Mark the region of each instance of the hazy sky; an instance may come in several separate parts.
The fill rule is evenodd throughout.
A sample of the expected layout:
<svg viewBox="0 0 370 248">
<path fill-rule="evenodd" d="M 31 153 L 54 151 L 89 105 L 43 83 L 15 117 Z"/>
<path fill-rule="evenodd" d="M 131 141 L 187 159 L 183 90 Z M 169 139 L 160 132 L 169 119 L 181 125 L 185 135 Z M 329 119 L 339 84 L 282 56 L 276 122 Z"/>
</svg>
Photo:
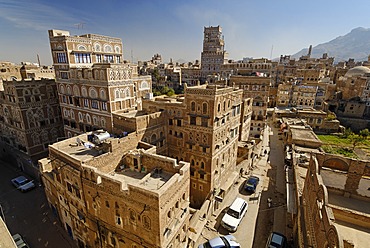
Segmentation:
<svg viewBox="0 0 370 248">
<path fill-rule="evenodd" d="M 199 59 L 202 48 L 203 30 L 205 26 L 222 26 L 225 40 L 225 48 L 229 54 L 229 58 L 236 60 L 246 57 L 256 57 L 275 58 L 283 54 L 293 54 L 306 47 L 326 42 L 346 33 L 357 27 L 369 27 L 370 3 L 366 0 L 349 1 L 345 0 L 196 0 L 88 0 L 65 0 L 61 1 L 49 0 L 0 0 L 0 28 L 1 32 L 0 43 L 0 61 L 10 61 L 16 63 L 23 61 L 37 62 L 38 53 L 42 64 L 51 64 L 51 56 L 47 30 L 52 29 L 68 30 L 73 35 L 92 33 L 118 37 L 123 41 L 125 59 L 148 60 L 156 53 L 160 53 L 166 63 L 170 58 L 191 61 Z M 78 23 L 84 23 L 83 28 L 78 29 Z"/>
</svg>

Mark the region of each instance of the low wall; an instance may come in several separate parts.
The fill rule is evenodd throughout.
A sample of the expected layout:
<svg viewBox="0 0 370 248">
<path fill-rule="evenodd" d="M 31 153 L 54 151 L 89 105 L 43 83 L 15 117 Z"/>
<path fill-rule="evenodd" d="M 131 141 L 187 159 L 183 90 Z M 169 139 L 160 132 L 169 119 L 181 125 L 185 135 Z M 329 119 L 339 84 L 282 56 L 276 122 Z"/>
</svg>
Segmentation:
<svg viewBox="0 0 370 248">
<path fill-rule="evenodd" d="M 360 212 L 344 208 L 339 207 L 334 205 L 330 205 L 333 211 L 335 219 L 338 220 L 348 223 L 350 223 L 359 226 L 369 229 L 370 229 L 370 215 Z"/>
</svg>

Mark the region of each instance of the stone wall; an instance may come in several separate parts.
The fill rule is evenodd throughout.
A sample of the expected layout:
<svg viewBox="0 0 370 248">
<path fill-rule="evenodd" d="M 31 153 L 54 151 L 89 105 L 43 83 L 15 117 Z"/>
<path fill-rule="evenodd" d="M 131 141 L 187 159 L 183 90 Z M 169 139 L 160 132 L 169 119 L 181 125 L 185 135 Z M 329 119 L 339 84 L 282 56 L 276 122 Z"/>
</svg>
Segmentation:
<svg viewBox="0 0 370 248">
<path fill-rule="evenodd" d="M 339 178 L 342 182 L 345 180 L 344 188 L 342 188 L 345 194 L 362 196 L 365 197 L 370 197 L 370 192 L 365 189 L 370 187 L 370 180 L 368 179 L 370 176 L 370 161 L 358 160 L 344 157 L 332 154 L 321 153 L 317 153 L 316 157 L 321 167 L 332 169 L 330 173 L 328 169 L 323 173 L 329 176 L 324 179 L 326 186 L 341 189 L 342 185 L 339 181 L 328 180 L 332 174 Z"/>
</svg>

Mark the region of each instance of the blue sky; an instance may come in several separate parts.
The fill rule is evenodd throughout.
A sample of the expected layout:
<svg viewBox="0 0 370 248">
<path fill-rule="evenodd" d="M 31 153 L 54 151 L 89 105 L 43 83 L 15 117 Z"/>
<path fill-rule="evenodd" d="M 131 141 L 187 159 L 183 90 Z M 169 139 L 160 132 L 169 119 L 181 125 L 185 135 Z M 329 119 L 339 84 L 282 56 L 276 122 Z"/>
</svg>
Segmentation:
<svg viewBox="0 0 370 248">
<path fill-rule="evenodd" d="M 47 30 L 52 29 L 68 30 L 73 35 L 92 33 L 118 37 L 123 40 L 125 60 L 148 60 L 156 53 L 160 53 L 165 61 L 183 59 L 189 61 L 200 59 L 204 26 L 222 26 L 225 39 L 225 48 L 228 52 L 230 59 L 238 60 L 244 57 L 267 58 L 275 58 L 283 54 L 293 54 L 306 47 L 323 43 L 342 35 L 357 27 L 370 27 L 369 21 L 370 5 L 368 0 L 313 0 L 309 1 L 297 0 L 154 0 L 66 0 L 60 1 L 48 0 L 0 0 L 0 28 L 1 32 L 0 43 L 0 61 L 10 61 L 16 63 L 23 61 L 37 62 L 38 53 L 42 64 L 52 64 Z M 77 23 L 84 23 L 83 28 L 77 29 Z"/>
</svg>

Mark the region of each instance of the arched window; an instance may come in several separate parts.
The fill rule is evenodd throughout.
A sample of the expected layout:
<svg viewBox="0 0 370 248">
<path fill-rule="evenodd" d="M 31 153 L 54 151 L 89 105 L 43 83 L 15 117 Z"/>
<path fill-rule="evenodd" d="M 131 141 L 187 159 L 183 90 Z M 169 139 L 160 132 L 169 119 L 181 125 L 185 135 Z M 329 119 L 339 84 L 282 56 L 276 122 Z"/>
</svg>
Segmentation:
<svg viewBox="0 0 370 248">
<path fill-rule="evenodd" d="M 104 52 L 111 53 L 113 52 L 112 46 L 107 44 L 105 45 L 104 46 Z"/>
<path fill-rule="evenodd" d="M 90 87 L 89 90 L 89 94 L 91 98 L 96 99 L 98 96 L 96 89 L 94 87 Z"/>
<path fill-rule="evenodd" d="M 78 114 L 79 120 L 79 122 L 83 122 L 83 115 L 80 111 Z"/>
<path fill-rule="evenodd" d="M 87 50 L 86 47 L 87 46 L 82 45 L 78 45 L 78 48 L 77 49 L 81 51 L 83 51 Z"/>
<path fill-rule="evenodd" d="M 201 163 L 201 169 L 204 169 L 205 167 L 205 165 L 203 161 Z"/>
<path fill-rule="evenodd" d="M 218 112 L 222 111 L 221 110 L 221 104 L 219 102 L 218 107 Z"/>
<path fill-rule="evenodd" d="M 75 85 L 74 84 L 73 89 L 74 96 L 80 96 L 80 91 L 77 85 Z"/>
<path fill-rule="evenodd" d="M 203 111 L 202 109 L 204 115 L 205 114 L 208 112 L 208 104 L 207 103 L 203 103 Z"/>
<path fill-rule="evenodd" d="M 156 134 L 152 134 L 151 139 L 151 144 L 155 144 L 155 143 L 157 139 Z"/>
<path fill-rule="evenodd" d="M 115 92 L 115 99 L 119 99 L 120 97 L 120 93 L 119 89 L 116 89 Z"/>
<path fill-rule="evenodd" d="M 93 119 L 93 125 L 98 125 L 98 119 L 94 114 Z"/>
<path fill-rule="evenodd" d="M 70 86 L 67 86 L 67 93 L 68 95 L 72 95 L 72 91 Z"/>
<path fill-rule="evenodd" d="M 106 100 L 106 93 L 105 89 L 100 89 L 100 97 L 101 99 Z"/>
<path fill-rule="evenodd" d="M 57 129 L 53 128 L 53 130 L 52 128 L 50 132 L 51 136 L 51 140 L 53 141 L 57 140 L 58 136 L 58 132 Z"/>
<path fill-rule="evenodd" d="M 129 98 L 131 94 L 130 95 L 130 90 L 131 89 L 127 88 L 125 90 L 125 97 L 128 98 Z"/>
<path fill-rule="evenodd" d="M 33 133 L 32 136 L 33 144 L 35 145 L 39 145 L 40 143 L 40 138 L 39 133 Z"/>
<path fill-rule="evenodd" d="M 82 95 L 83 97 L 87 97 L 88 96 L 86 87 L 83 86 L 81 89 Z"/>
<path fill-rule="evenodd" d="M 132 222 L 136 222 L 136 212 L 132 209 L 130 209 L 129 212 L 130 221 Z"/>
<path fill-rule="evenodd" d="M 65 94 L 65 88 L 62 84 L 60 87 L 60 92 L 61 94 Z"/>
<path fill-rule="evenodd" d="M 94 48 L 95 46 L 95 51 L 100 52 L 101 50 L 101 45 L 99 43 L 95 43 Z"/>
<path fill-rule="evenodd" d="M 190 162 L 191 166 L 193 166 L 195 165 L 195 163 L 194 159 L 191 159 L 191 164 Z"/>
<path fill-rule="evenodd" d="M 91 118 L 89 114 L 86 114 L 86 120 L 90 125 L 91 123 Z"/>
<path fill-rule="evenodd" d="M 43 143 L 48 141 L 48 134 L 46 130 L 43 130 L 41 133 L 41 139 Z"/>
<path fill-rule="evenodd" d="M 120 53 L 120 47 L 119 46 L 115 46 L 115 51 L 116 53 Z"/>
<path fill-rule="evenodd" d="M 195 102 L 191 102 L 191 111 L 195 111 L 196 107 Z"/>
<path fill-rule="evenodd" d="M 145 229 L 146 229 L 150 230 L 151 228 L 151 221 L 149 217 L 145 215 L 142 217 L 142 223 Z"/>
<path fill-rule="evenodd" d="M 147 81 L 143 81 L 142 83 L 141 81 L 141 85 L 140 88 L 143 89 L 149 89 L 149 85 Z"/>
<path fill-rule="evenodd" d="M 106 126 L 106 122 L 105 118 L 101 118 L 101 125 L 104 129 Z"/>
</svg>

